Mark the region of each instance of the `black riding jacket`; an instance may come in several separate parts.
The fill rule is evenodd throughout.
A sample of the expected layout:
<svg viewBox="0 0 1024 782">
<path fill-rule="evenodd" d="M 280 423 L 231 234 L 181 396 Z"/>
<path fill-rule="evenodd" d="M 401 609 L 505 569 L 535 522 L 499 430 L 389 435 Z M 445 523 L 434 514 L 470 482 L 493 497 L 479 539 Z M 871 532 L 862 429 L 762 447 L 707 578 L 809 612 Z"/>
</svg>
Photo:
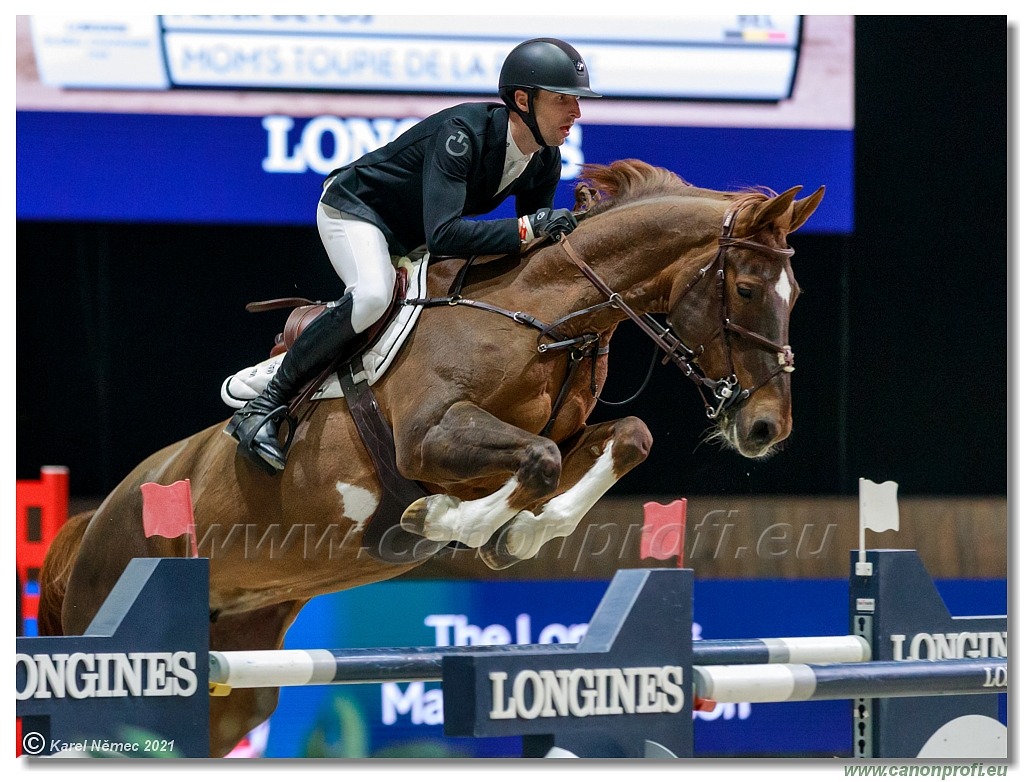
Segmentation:
<svg viewBox="0 0 1024 782">
<path fill-rule="evenodd" d="M 493 212 L 510 194 L 515 196 L 518 217 L 551 207 L 562 169 L 558 147 L 546 147 L 534 154 L 524 172 L 501 193 L 496 193 L 504 168 L 509 114 L 501 103 L 464 103 L 427 117 L 390 143 L 329 174 L 335 177 L 320 199 L 327 205 L 372 222 L 382 230 L 393 254 L 402 255 L 425 244 L 433 255 L 459 255 L 515 252 L 520 245 L 517 219 L 471 220 L 463 218 Z"/>
</svg>

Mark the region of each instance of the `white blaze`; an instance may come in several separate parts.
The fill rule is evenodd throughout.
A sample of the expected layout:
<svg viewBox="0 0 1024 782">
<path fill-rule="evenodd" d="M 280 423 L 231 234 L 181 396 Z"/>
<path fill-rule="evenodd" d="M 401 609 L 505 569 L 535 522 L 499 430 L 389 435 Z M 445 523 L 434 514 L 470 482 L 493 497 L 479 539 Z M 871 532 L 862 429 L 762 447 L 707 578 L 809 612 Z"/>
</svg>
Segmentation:
<svg viewBox="0 0 1024 782">
<path fill-rule="evenodd" d="M 789 304 L 791 300 L 792 291 L 792 287 L 787 273 L 783 270 L 775 286 L 776 291 L 783 301 Z"/>
</svg>

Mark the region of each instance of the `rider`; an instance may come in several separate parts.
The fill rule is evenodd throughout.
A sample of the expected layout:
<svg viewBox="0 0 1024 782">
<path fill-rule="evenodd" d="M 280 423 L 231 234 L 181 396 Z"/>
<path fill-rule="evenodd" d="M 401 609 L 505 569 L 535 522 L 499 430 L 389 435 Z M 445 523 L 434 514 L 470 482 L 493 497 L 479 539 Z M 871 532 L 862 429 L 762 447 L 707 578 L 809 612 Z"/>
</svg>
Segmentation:
<svg viewBox="0 0 1024 782">
<path fill-rule="evenodd" d="M 570 210 L 551 208 L 561 172 L 560 147 L 580 115 L 579 97 L 601 97 L 590 89 L 588 69 L 576 49 L 554 38 L 538 38 L 518 44 L 505 59 L 499 75 L 499 95 L 504 103 L 464 103 L 429 116 L 390 143 L 329 174 L 317 210 L 317 226 L 331 263 L 347 288 L 345 294 L 301 332 L 263 393 L 234 414 L 225 431 L 239 441 L 239 451 L 271 475 L 284 468 L 286 455 L 278 441 L 278 426 L 291 399 L 385 313 L 393 296 L 395 272 L 391 257 L 405 255 L 424 244 L 431 255 L 508 254 L 535 238 L 570 233 L 577 225 Z M 517 218 L 469 220 L 463 218 L 493 212 L 509 195 L 515 195 Z"/>
</svg>

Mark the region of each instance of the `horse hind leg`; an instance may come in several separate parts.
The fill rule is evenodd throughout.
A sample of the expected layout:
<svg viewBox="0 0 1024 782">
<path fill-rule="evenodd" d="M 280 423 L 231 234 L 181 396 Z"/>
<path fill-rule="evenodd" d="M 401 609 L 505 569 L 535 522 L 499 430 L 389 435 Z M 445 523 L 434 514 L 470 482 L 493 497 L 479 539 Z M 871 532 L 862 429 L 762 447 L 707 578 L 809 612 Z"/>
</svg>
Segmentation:
<svg viewBox="0 0 1024 782">
<path fill-rule="evenodd" d="M 506 522 L 522 509 L 531 505 L 557 488 L 561 472 L 561 454 L 552 440 L 530 433 L 504 422 L 470 402 L 460 402 L 448 409 L 437 424 L 431 428 L 418 448 L 403 447 L 401 437 L 396 444 L 400 470 L 410 478 L 424 483 L 443 484 L 505 474 L 511 476 L 496 492 L 474 500 L 463 500 L 447 495 L 434 495 L 415 501 L 404 513 L 401 522 L 402 529 L 434 541 L 445 542 L 457 541 L 472 548 L 482 545 Z M 417 464 L 409 464 L 408 453 L 418 453 Z"/>
<path fill-rule="evenodd" d="M 210 701 L 210 757 L 224 757 L 252 730 L 267 720 L 277 707 L 280 689 L 275 687 L 233 689 L 227 696 L 211 696 Z M 281 648 L 286 631 L 306 602 L 296 601 L 275 605 L 245 613 L 221 615 L 210 626 L 210 649 L 220 651 L 242 651 Z"/>
<path fill-rule="evenodd" d="M 619 420 L 587 427 L 571 444 L 563 460 L 563 477 L 558 493 L 546 502 L 537 513 L 525 510 L 519 512 L 491 539 L 480 550 L 481 558 L 494 570 L 504 569 L 522 560 L 534 557 L 545 543 L 557 537 L 565 537 L 572 533 L 586 514 L 607 491 L 624 475 L 646 459 L 653 440 L 646 425 L 638 418 L 628 417 Z"/>
<path fill-rule="evenodd" d="M 63 605 L 71 572 L 86 528 L 94 512 L 90 510 L 73 516 L 64 523 L 48 548 L 39 576 L 40 593 L 37 617 L 38 625 L 39 636 L 59 636 L 64 635 L 62 616 Z"/>
</svg>

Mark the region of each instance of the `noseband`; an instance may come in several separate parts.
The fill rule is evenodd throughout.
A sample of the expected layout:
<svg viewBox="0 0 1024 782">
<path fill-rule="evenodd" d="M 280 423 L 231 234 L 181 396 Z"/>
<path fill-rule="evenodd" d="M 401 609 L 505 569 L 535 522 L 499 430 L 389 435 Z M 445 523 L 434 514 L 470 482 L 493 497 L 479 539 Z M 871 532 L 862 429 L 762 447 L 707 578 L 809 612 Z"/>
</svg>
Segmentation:
<svg viewBox="0 0 1024 782">
<path fill-rule="evenodd" d="M 766 337 L 736 324 L 730 319 L 725 288 L 725 274 L 728 247 L 739 247 L 752 250 L 783 260 L 790 258 L 795 253 L 792 248 L 775 248 L 748 238 L 732 237 L 733 223 L 737 210 L 730 210 L 723 218 L 722 233 L 718 240 L 718 251 L 713 259 L 696 273 L 684 289 L 681 298 L 689 294 L 708 273 L 714 270 L 719 301 L 721 325 L 711 338 L 721 335 L 725 345 L 725 353 L 728 364 L 728 374 L 718 379 L 709 378 L 699 366 L 699 359 L 705 350 L 703 345 L 692 349 L 649 314 L 639 314 L 624 301 L 619 293 L 613 291 L 573 249 L 564 234 L 559 241 L 563 250 L 594 286 L 609 299 L 603 305 L 615 307 L 636 323 L 665 355 L 662 364 L 673 363 L 697 385 L 705 405 L 707 417 L 712 420 L 744 401 L 781 372 L 792 372 L 795 368 L 795 359 L 791 346 L 777 344 Z M 730 335 L 735 335 L 777 355 L 778 365 L 758 383 L 748 388 L 741 388 L 734 370 Z"/>
</svg>

